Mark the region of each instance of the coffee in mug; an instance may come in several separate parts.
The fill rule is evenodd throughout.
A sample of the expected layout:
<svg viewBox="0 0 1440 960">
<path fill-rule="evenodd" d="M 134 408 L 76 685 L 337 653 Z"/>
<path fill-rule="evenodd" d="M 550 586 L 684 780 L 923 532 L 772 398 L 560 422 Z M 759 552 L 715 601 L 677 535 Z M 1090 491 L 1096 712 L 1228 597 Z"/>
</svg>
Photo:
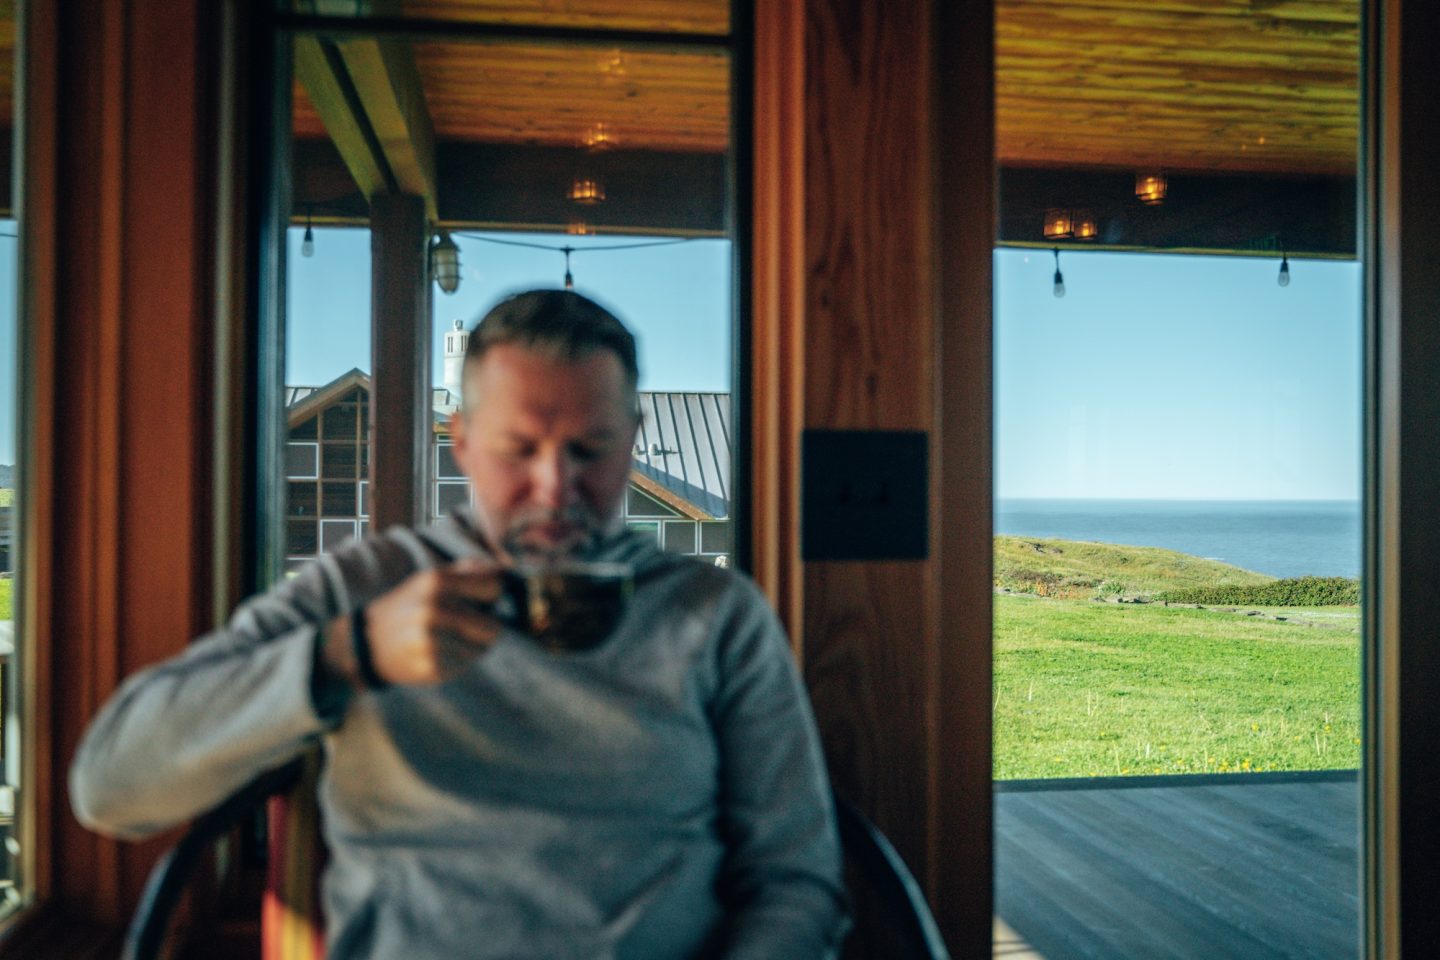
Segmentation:
<svg viewBox="0 0 1440 960">
<path fill-rule="evenodd" d="M 515 625 L 549 650 L 571 652 L 593 649 L 610 636 L 618 625 L 634 589 L 634 572 L 630 563 L 563 561 L 553 564 L 515 567 L 504 574 L 505 591 L 515 610 Z"/>
</svg>

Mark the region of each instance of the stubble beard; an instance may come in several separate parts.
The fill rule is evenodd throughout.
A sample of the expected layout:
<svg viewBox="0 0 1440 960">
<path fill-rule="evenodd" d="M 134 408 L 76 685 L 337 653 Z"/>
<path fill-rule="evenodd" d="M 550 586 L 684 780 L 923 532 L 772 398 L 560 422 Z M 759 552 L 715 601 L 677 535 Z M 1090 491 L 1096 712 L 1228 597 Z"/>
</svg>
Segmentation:
<svg viewBox="0 0 1440 960">
<path fill-rule="evenodd" d="M 516 563 L 529 566 L 553 564 L 566 561 L 584 560 L 594 556 L 603 540 L 616 524 L 614 519 L 603 517 L 586 503 L 578 502 L 564 508 L 527 507 L 511 515 L 502 539 L 502 548 Z M 558 538 L 546 527 L 566 527 Z"/>
</svg>

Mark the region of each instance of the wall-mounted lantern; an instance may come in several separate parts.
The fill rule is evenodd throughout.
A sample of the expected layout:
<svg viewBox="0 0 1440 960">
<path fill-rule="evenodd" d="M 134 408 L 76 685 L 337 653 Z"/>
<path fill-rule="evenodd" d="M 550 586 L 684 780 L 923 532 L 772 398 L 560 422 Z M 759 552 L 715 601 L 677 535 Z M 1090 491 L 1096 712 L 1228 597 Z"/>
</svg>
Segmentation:
<svg viewBox="0 0 1440 960">
<path fill-rule="evenodd" d="M 455 294 L 460 284 L 460 272 L 459 249 L 447 231 L 441 230 L 437 234 L 430 248 L 430 264 L 431 276 L 442 291 L 447 294 Z"/>
</svg>

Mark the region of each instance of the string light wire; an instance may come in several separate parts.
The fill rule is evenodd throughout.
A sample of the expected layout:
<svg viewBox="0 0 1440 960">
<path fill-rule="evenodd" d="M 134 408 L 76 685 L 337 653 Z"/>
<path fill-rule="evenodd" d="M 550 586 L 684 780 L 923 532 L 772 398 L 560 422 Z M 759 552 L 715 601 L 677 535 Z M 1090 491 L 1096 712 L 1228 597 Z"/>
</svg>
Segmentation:
<svg viewBox="0 0 1440 960">
<path fill-rule="evenodd" d="M 571 267 L 572 254 L 616 251 L 671 246 L 689 243 L 696 239 L 688 237 L 662 240 L 577 247 L 570 244 L 556 245 L 525 241 L 501 239 L 476 233 L 458 232 L 454 236 L 500 245 L 541 250 L 562 254 L 565 260 L 564 289 L 574 289 L 574 282 Z"/>
</svg>

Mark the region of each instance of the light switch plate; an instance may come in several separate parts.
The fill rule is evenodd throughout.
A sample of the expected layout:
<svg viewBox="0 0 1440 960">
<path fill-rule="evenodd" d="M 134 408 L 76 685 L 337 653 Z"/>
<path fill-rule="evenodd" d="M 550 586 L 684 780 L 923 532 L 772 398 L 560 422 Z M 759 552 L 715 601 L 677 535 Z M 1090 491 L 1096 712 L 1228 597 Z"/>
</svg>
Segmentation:
<svg viewBox="0 0 1440 960">
<path fill-rule="evenodd" d="M 838 430 L 805 430 L 802 440 L 802 558 L 807 561 L 858 560 L 924 560 L 928 555 L 928 435 L 919 431 Z"/>
</svg>

